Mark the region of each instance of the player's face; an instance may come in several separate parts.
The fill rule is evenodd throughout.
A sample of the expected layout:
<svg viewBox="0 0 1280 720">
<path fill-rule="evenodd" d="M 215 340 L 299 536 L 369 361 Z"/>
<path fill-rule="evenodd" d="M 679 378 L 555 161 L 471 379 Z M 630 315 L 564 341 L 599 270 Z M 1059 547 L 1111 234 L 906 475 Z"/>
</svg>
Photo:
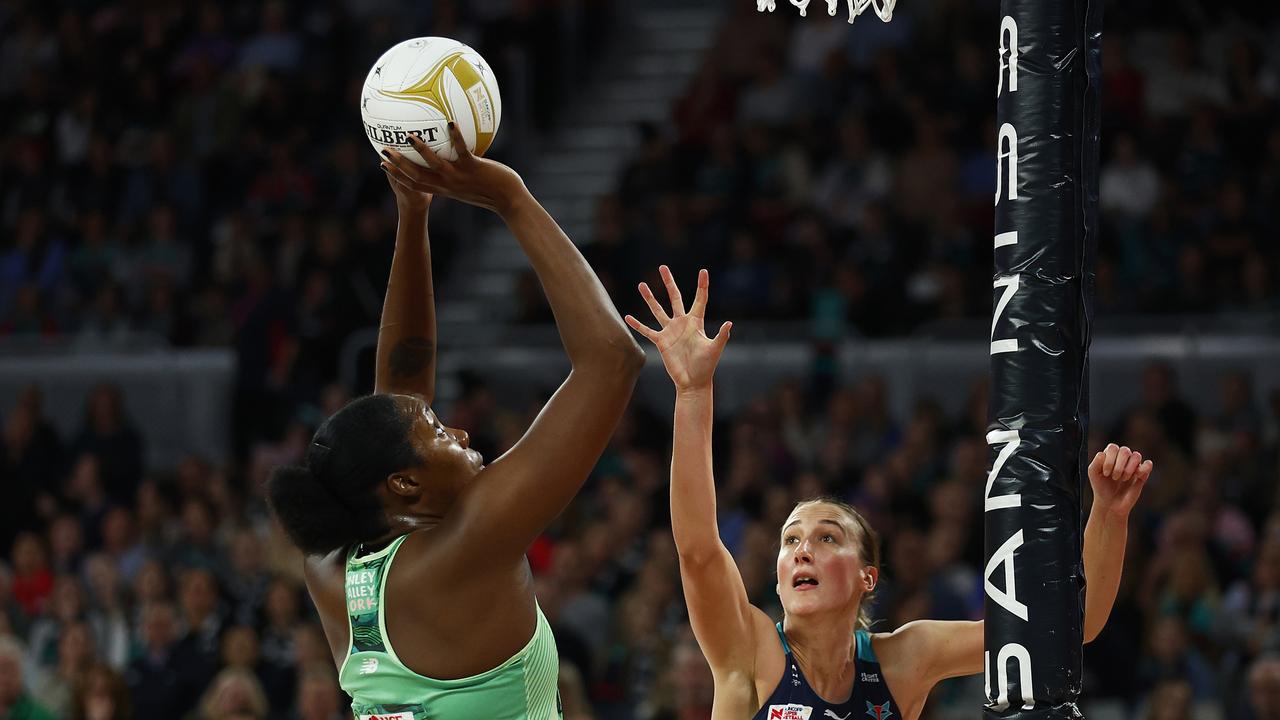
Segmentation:
<svg viewBox="0 0 1280 720">
<path fill-rule="evenodd" d="M 855 614 L 861 598 L 875 586 L 876 570 L 866 567 L 859 555 L 860 532 L 838 508 L 829 505 L 817 504 L 802 507 L 793 512 L 783 526 L 777 563 L 778 592 L 785 610 L 789 615 L 802 615 L 835 610 Z"/>
<path fill-rule="evenodd" d="M 430 485 L 430 492 L 451 495 L 475 477 L 484 468 L 483 459 L 479 453 L 469 448 L 469 435 L 463 430 L 446 427 L 423 399 L 413 396 L 403 396 L 409 412 L 415 417 L 411 432 L 415 446 L 424 458 L 426 471 L 422 476 Z"/>
</svg>

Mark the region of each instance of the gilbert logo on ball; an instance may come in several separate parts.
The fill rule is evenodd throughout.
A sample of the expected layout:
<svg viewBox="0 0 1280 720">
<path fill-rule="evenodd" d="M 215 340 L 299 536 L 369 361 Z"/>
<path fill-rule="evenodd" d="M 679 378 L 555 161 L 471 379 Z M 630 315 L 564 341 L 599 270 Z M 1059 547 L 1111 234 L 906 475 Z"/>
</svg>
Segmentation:
<svg viewBox="0 0 1280 720">
<path fill-rule="evenodd" d="M 455 121 L 472 153 L 482 156 L 492 143 L 501 119 L 501 99 L 497 81 L 487 62 L 473 48 L 452 39 L 440 37 L 423 37 L 404 41 L 387 50 L 373 65 L 362 88 L 361 114 L 366 135 L 376 151 L 389 146 L 419 164 L 424 164 L 419 154 L 409 143 L 409 135 L 418 135 L 439 155 L 452 161 L 457 157 L 448 135 L 447 124 Z"/>
</svg>

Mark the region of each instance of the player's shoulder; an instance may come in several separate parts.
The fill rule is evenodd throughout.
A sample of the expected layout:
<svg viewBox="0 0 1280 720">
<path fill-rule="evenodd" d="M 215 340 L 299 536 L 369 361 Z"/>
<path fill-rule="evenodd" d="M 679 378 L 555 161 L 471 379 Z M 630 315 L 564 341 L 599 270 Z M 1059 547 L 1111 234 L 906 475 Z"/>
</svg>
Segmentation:
<svg viewBox="0 0 1280 720">
<path fill-rule="evenodd" d="M 983 635 L 983 622 L 977 621 L 916 620 L 888 633 L 876 633 L 872 635 L 872 646 L 879 663 L 886 672 L 899 678 L 921 680 L 928 688 L 939 679 L 975 672 L 969 668 L 974 657 L 981 658 Z"/>
<path fill-rule="evenodd" d="M 345 582 L 346 548 L 340 548 L 324 555 L 308 555 L 303 558 L 303 573 L 307 584 L 331 584 L 335 582 Z"/>
<path fill-rule="evenodd" d="M 904 674 L 910 675 L 918 674 L 940 635 L 946 632 L 946 628 L 938 621 L 930 620 L 919 620 L 907 623 L 896 629 L 885 632 L 869 632 L 870 644 L 879 664 L 886 668 L 896 668 L 908 664 Z"/>
<path fill-rule="evenodd" d="M 345 549 L 339 549 L 325 555 L 308 555 L 303 558 L 303 578 L 309 592 L 317 606 L 336 613 L 345 608 L 345 564 L 346 554 Z"/>
<path fill-rule="evenodd" d="M 969 633 L 976 629 L 981 632 L 981 623 L 968 621 L 950 621 L 926 619 L 911 621 L 892 631 L 869 633 L 873 647 L 879 656 L 882 651 L 891 657 L 897 653 L 906 652 L 914 655 L 927 650 L 933 645 L 955 639 L 960 635 Z"/>
</svg>

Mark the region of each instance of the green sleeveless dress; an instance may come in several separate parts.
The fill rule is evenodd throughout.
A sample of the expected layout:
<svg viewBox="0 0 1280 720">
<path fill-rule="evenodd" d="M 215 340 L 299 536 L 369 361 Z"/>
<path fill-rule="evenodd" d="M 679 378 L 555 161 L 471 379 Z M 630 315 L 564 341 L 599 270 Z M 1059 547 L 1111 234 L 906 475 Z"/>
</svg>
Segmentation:
<svg viewBox="0 0 1280 720">
<path fill-rule="evenodd" d="M 340 687 L 353 698 L 352 710 L 357 720 L 559 720 L 563 716 L 557 689 L 558 657 L 553 632 L 539 607 L 534 635 L 520 651 L 499 666 L 475 676 L 453 680 L 437 680 L 416 674 L 400 662 L 387 635 L 384 612 L 385 580 L 393 558 L 407 536 L 403 536 L 376 552 L 356 558 L 353 550 L 347 557 L 345 586 L 352 645 L 340 670 Z"/>
</svg>

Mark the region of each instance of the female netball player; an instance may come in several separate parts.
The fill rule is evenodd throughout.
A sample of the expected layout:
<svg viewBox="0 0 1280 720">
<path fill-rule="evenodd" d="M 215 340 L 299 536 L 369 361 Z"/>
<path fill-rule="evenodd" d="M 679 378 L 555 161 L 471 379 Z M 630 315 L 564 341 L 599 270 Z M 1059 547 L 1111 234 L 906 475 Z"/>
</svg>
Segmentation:
<svg viewBox="0 0 1280 720">
<path fill-rule="evenodd" d="M 878 577 L 879 549 L 875 532 L 853 507 L 837 501 L 821 500 L 798 503 L 781 529 L 776 581 L 786 620 L 776 624 L 750 602 L 733 558 L 718 538 L 711 452 L 713 373 L 731 332 L 728 322 L 710 339 L 703 326 L 708 294 L 708 272 L 700 272 L 696 296 L 688 312 L 668 268 L 659 268 L 673 308 L 668 316 L 646 284 L 639 287 L 660 328 L 655 331 L 628 315 L 625 321 L 657 346 L 676 388 L 671 489 L 671 519 L 691 625 L 714 675 L 713 720 L 780 718 L 918 718 L 931 688 L 942 679 L 983 671 L 983 622 L 916 621 L 889 633 L 869 633 L 862 602 L 875 588 Z M 1153 467 L 1137 453 L 1111 445 L 1092 460 L 1088 474 L 1096 497 L 1084 540 L 1085 571 L 1088 584 L 1084 630 L 1087 643 L 1102 629 L 1115 598 L 1123 563 L 1127 517 Z"/>
<path fill-rule="evenodd" d="M 415 139 L 414 146 L 430 164 L 423 169 L 392 150 L 383 155 L 400 214 L 396 244 L 377 346 L 375 394 L 353 401 L 319 427 L 302 466 L 277 469 L 267 486 L 271 505 L 289 536 L 306 553 L 305 576 L 356 718 L 390 720 L 539 720 L 560 717 L 557 691 L 558 660 L 553 636 L 535 598 L 525 552 L 529 545 L 574 496 L 601 454 L 630 397 L 644 357 L 587 263 L 511 168 L 469 154 L 458 130 L 450 127 L 458 161 L 444 161 Z M 432 409 L 436 340 L 426 216 L 434 194 L 494 210 L 502 217 L 531 261 L 553 310 L 572 370 L 521 440 L 487 467 L 469 446 L 467 433 L 444 426 Z"/>
</svg>

